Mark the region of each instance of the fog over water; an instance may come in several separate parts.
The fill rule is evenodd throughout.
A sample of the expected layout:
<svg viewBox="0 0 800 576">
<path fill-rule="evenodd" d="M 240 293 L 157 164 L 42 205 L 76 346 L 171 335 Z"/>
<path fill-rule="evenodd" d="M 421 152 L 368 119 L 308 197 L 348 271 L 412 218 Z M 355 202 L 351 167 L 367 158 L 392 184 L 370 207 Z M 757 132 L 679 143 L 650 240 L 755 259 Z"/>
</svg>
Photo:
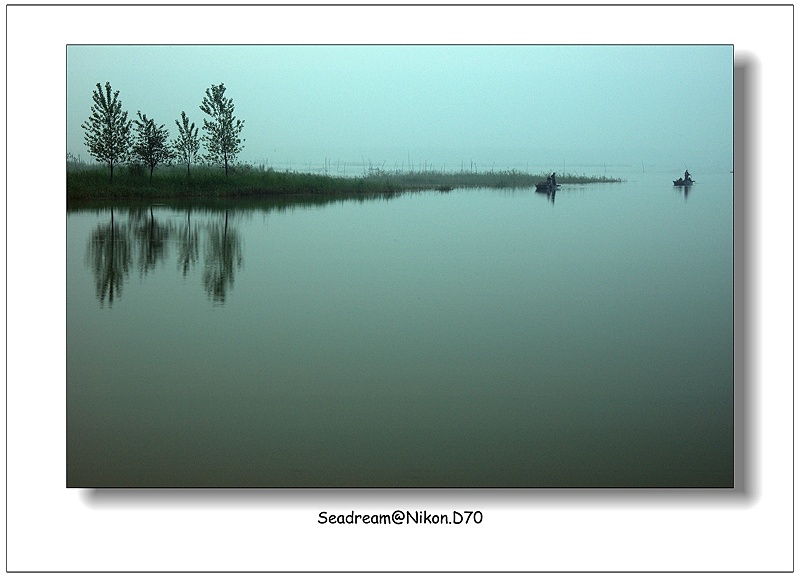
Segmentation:
<svg viewBox="0 0 800 576">
<path fill-rule="evenodd" d="M 327 163 L 332 173 L 360 174 L 367 165 L 392 169 L 509 169 L 551 170 L 610 172 L 626 169 L 727 171 L 733 167 L 733 45 L 670 46 L 418 45 L 215 46 L 73 45 L 67 47 L 67 151 L 89 161 L 80 125 L 89 117 L 94 85 L 108 81 L 117 90 L 130 120 L 140 110 L 177 134 L 175 123 L 183 110 L 200 127 L 204 114 L 198 109 L 206 88 L 223 82 L 236 105 L 236 116 L 244 121 L 245 146 L 239 161 L 304 171 L 321 169 Z"/>
</svg>

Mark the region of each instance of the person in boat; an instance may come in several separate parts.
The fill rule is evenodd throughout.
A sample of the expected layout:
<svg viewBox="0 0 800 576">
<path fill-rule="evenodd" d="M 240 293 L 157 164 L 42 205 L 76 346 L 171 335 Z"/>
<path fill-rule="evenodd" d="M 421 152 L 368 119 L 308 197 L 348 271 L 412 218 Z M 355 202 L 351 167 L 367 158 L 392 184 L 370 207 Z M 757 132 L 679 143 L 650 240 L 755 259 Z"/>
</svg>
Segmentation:
<svg viewBox="0 0 800 576">
<path fill-rule="evenodd" d="M 556 175 L 555 173 L 551 173 L 553 174 L 549 177 L 549 181 L 554 188 L 557 185 L 556 180 Z"/>
<path fill-rule="evenodd" d="M 685 181 L 683 182 L 687 182 L 691 180 L 691 176 L 687 169 L 685 172 L 683 180 Z"/>
</svg>

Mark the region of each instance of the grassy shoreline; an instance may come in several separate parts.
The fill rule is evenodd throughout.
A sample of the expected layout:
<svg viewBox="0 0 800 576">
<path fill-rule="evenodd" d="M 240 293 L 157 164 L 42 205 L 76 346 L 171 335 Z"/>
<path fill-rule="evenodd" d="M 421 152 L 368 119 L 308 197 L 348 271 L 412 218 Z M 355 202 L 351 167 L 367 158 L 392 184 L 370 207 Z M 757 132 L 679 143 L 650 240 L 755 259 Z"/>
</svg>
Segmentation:
<svg viewBox="0 0 800 576">
<path fill-rule="evenodd" d="M 425 190 L 449 191 L 460 188 L 531 188 L 546 178 L 546 174 L 531 174 L 514 170 L 482 172 L 395 172 L 373 171 L 359 177 L 349 177 L 254 168 L 245 164 L 228 177 L 218 168 L 194 167 L 188 177 L 185 169 L 177 167 L 158 168 L 152 179 L 123 167 L 116 170 L 113 182 L 109 182 L 107 167 L 93 167 L 67 170 L 67 201 L 96 200 L 159 200 L 272 197 L 279 196 L 312 196 L 349 197 L 361 195 L 386 195 Z M 557 177 L 561 184 L 581 184 L 603 182 L 621 182 L 619 178 L 565 174 Z"/>
</svg>

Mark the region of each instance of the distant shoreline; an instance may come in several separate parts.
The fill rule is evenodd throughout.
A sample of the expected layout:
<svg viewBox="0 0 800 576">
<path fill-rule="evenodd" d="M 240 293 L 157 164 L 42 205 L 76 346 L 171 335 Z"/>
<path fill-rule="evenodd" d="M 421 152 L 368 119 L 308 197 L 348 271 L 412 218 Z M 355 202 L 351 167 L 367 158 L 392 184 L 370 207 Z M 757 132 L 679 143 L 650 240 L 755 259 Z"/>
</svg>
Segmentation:
<svg viewBox="0 0 800 576">
<path fill-rule="evenodd" d="M 364 195 L 383 195 L 428 190 L 445 192 L 465 188 L 493 188 L 504 189 L 531 188 L 547 178 L 547 174 L 532 174 L 515 170 L 479 172 L 453 172 L 435 171 L 407 172 L 371 170 L 361 176 L 348 177 L 258 168 L 248 165 L 238 166 L 228 178 L 220 168 L 204 166 L 191 167 L 188 174 L 186 168 L 174 166 L 158 168 L 152 178 L 138 170 L 127 167 L 116 168 L 113 181 L 109 181 L 108 167 L 80 165 L 67 168 L 67 201 L 96 200 L 162 200 L 195 199 L 199 200 L 294 196 L 350 197 Z M 621 183 L 621 178 L 569 174 L 555 175 L 559 184 Z"/>
</svg>

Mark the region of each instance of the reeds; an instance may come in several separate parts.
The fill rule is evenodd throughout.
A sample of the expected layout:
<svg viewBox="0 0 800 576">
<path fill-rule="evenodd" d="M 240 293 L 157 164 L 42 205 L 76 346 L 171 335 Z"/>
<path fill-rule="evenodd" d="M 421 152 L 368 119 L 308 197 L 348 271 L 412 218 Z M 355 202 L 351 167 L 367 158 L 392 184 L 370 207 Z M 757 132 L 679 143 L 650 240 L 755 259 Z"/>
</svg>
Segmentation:
<svg viewBox="0 0 800 576">
<path fill-rule="evenodd" d="M 228 177 L 217 167 L 195 166 L 188 177 L 184 167 L 172 166 L 158 168 L 151 181 L 134 170 L 127 168 L 115 170 L 114 181 L 109 183 L 107 170 L 102 167 L 84 165 L 83 170 L 72 167 L 67 172 L 67 200 L 92 199 L 191 199 L 233 198 L 289 195 L 323 195 L 327 196 L 382 195 L 421 190 L 449 191 L 458 188 L 530 188 L 547 177 L 543 174 L 531 174 L 516 170 L 481 172 L 465 171 L 451 172 L 431 170 L 403 172 L 389 171 L 373 167 L 361 176 L 352 177 L 324 174 L 288 170 L 282 171 L 244 164 L 235 167 Z M 593 176 L 563 175 L 557 178 L 561 184 L 579 184 L 597 182 L 619 182 L 619 179 Z"/>
</svg>

